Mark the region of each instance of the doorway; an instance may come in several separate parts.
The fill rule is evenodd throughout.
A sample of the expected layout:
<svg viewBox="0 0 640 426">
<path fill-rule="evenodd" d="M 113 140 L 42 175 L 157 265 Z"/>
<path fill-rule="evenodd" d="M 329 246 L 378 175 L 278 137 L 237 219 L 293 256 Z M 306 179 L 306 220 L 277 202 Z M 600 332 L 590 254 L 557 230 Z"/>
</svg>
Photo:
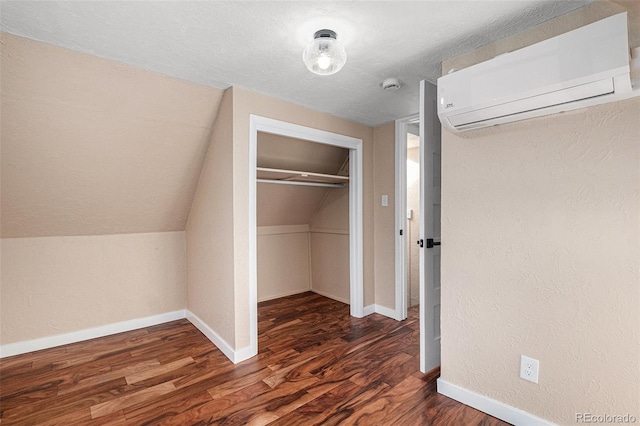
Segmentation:
<svg viewBox="0 0 640 426">
<path fill-rule="evenodd" d="M 406 178 L 407 204 L 406 228 L 407 242 L 407 252 L 406 261 L 407 275 L 407 289 L 406 293 L 408 308 L 416 307 L 419 303 L 420 297 L 420 246 L 414 242 L 420 240 L 420 191 L 421 173 L 419 123 L 410 123 L 407 127 L 406 141 L 407 145 Z"/>
<path fill-rule="evenodd" d="M 395 214 L 396 224 L 395 251 L 396 255 L 395 264 L 395 303 L 396 311 L 395 320 L 403 320 L 407 318 L 407 311 L 410 304 L 410 297 L 411 293 L 410 284 L 411 277 L 409 269 L 411 245 L 420 238 L 415 239 L 411 238 L 411 225 L 415 231 L 420 232 L 420 211 L 412 212 L 414 216 L 413 223 L 409 223 L 408 190 L 408 136 L 419 132 L 420 114 L 415 114 L 395 121 L 395 169 L 396 173 L 395 202 L 396 210 Z M 418 187 L 420 184 L 420 169 L 414 171 L 418 176 Z"/>
<path fill-rule="evenodd" d="M 349 149 L 349 263 L 350 267 L 349 276 L 349 292 L 350 314 L 355 317 L 364 317 L 363 260 L 363 144 L 361 139 L 351 137 L 250 114 L 249 167 L 249 221 L 248 228 L 250 253 L 249 254 L 249 304 L 250 350 L 253 355 L 258 354 L 257 313 L 258 294 L 257 287 L 257 159 L 258 132 Z"/>
<path fill-rule="evenodd" d="M 436 99 L 436 86 L 428 82 L 422 81 L 420 87 L 420 113 L 396 121 L 395 149 L 396 179 L 396 259 L 395 263 L 396 275 L 396 319 L 403 320 L 407 318 L 408 307 L 415 301 L 415 293 L 412 301 L 411 279 L 413 275 L 409 269 L 409 265 L 415 266 L 415 257 L 410 259 L 412 250 L 417 254 L 419 266 L 419 283 L 420 365 L 421 371 L 426 373 L 440 365 L 440 192 L 440 152 L 441 126 L 437 116 Z M 408 186 L 417 173 L 416 166 L 419 171 L 419 194 L 418 212 L 413 211 L 409 212 L 408 195 Z M 416 154 L 408 152 L 409 147 L 408 140 L 415 140 L 409 136 L 415 133 L 415 126 L 419 124 L 418 161 L 407 163 Z M 415 232 L 415 227 L 419 227 L 419 231 Z M 410 168 L 415 169 L 412 174 Z M 418 246 L 411 249 L 414 244 Z M 417 220 L 413 218 L 415 213 Z"/>
</svg>

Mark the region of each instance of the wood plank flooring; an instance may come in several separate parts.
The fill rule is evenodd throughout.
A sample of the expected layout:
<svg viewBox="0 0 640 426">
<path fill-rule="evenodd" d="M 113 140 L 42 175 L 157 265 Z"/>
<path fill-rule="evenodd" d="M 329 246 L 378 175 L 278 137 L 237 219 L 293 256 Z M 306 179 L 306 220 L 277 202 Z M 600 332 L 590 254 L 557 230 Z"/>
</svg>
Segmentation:
<svg viewBox="0 0 640 426">
<path fill-rule="evenodd" d="M 261 303 L 258 310 L 259 355 L 235 366 L 193 326 L 184 320 L 0 360 L 0 425 L 303 425 L 504 425 L 508 424 L 436 393 L 437 370 L 425 376 L 419 372 L 419 357 L 417 309 L 412 307 L 407 321 L 398 322 L 376 314 L 360 319 L 350 317 L 348 305 L 309 292 Z"/>
</svg>

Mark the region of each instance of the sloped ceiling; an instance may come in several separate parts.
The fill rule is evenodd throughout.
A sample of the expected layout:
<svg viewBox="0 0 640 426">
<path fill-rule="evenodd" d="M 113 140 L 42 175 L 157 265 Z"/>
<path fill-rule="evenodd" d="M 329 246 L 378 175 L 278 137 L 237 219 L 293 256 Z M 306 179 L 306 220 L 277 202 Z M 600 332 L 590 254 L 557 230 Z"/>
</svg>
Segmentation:
<svg viewBox="0 0 640 426">
<path fill-rule="evenodd" d="M 258 167 L 272 168 L 330 174 L 337 174 L 348 160 L 349 150 L 324 144 L 259 132 L 257 150 L 257 163 Z"/>
<path fill-rule="evenodd" d="M 257 163 L 259 167 L 272 168 L 330 174 L 336 174 L 347 165 L 349 150 L 322 144 L 263 133 L 258 133 Z M 257 226 L 296 225 L 309 224 L 312 218 L 322 204 L 329 191 L 337 191 L 331 188 L 300 186 L 260 183 L 257 187 Z"/>
<path fill-rule="evenodd" d="M 211 130 L 223 92 L 219 89 L 203 86 L 8 34 L 2 33 L 0 42 L 2 49 L 0 82 L 1 194 L 1 237 L 26 237 L 112 234 L 184 230 Z"/>
</svg>

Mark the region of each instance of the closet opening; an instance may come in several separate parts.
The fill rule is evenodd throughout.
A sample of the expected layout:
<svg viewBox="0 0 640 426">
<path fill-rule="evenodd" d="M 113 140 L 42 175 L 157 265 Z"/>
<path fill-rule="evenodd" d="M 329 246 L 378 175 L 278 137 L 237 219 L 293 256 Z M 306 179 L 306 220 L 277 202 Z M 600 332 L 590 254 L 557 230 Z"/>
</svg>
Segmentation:
<svg viewBox="0 0 640 426">
<path fill-rule="evenodd" d="M 349 305 L 349 150 L 345 148 L 281 136 L 258 131 L 257 146 L 257 282 L 258 302 L 310 291 Z"/>
<path fill-rule="evenodd" d="M 249 205 L 249 304 L 250 344 L 252 353 L 257 354 L 257 302 L 310 291 L 349 304 L 351 316 L 364 317 L 363 295 L 362 198 L 362 140 L 263 117 L 250 115 L 249 180 L 250 184 Z"/>
</svg>

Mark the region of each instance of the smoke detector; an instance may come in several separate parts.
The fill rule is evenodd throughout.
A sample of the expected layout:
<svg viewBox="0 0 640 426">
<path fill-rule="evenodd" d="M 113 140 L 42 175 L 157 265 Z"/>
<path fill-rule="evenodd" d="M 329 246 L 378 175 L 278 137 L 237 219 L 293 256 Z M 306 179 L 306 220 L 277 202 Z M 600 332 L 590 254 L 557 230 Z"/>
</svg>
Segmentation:
<svg viewBox="0 0 640 426">
<path fill-rule="evenodd" d="M 396 78 L 388 78 L 384 80 L 382 84 L 382 88 L 387 91 L 393 91 L 398 90 L 401 86 L 401 85 L 400 81 Z"/>
</svg>

